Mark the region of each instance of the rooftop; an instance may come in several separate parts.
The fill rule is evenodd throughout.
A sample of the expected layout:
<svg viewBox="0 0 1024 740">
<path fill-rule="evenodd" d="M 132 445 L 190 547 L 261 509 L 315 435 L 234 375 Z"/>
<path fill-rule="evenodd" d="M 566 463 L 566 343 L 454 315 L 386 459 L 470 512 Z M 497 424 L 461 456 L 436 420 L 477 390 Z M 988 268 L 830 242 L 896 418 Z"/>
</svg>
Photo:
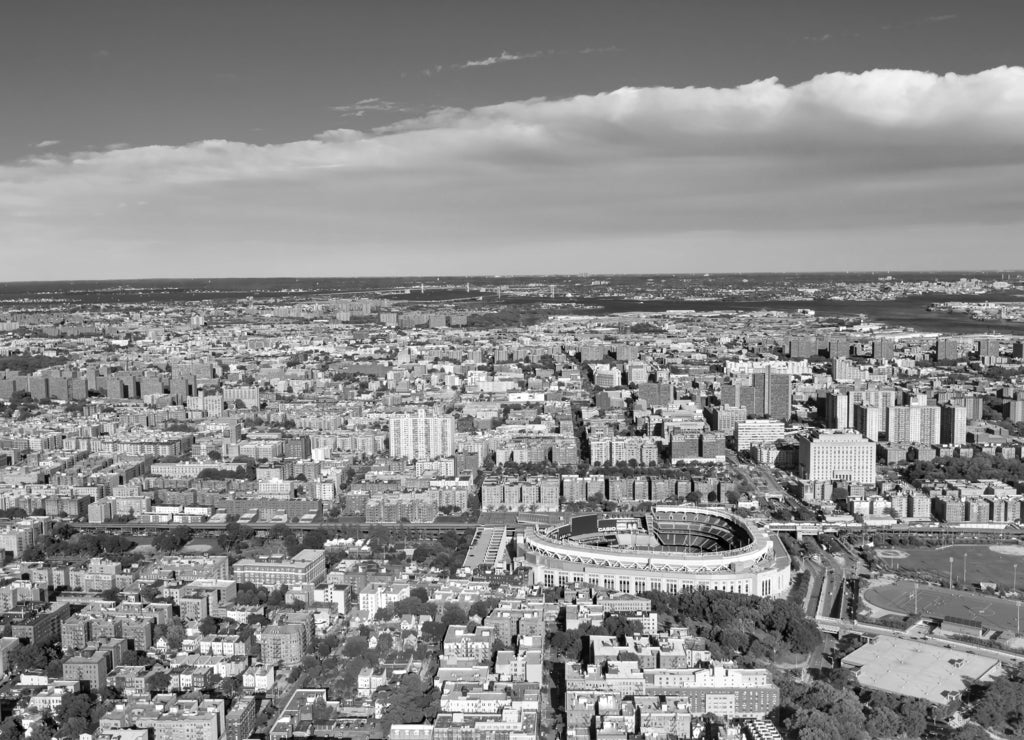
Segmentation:
<svg viewBox="0 0 1024 740">
<path fill-rule="evenodd" d="M 843 659 L 843 665 L 853 670 L 862 685 L 889 692 L 923 699 L 934 704 L 944 705 L 966 687 L 966 683 L 994 677 L 1000 672 L 1000 664 L 998 660 L 917 641 L 881 636 L 854 651 Z"/>
</svg>

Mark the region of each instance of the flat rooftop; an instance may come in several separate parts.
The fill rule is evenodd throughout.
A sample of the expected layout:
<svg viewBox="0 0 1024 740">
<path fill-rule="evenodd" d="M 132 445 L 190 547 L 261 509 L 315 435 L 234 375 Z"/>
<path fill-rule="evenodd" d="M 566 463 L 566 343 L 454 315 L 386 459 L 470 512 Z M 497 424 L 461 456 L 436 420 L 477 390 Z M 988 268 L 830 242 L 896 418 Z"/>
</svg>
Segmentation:
<svg viewBox="0 0 1024 740">
<path fill-rule="evenodd" d="M 474 569 L 481 565 L 494 568 L 501 556 L 508 538 L 506 527 L 479 527 L 476 531 L 475 535 L 464 561 L 463 567 Z"/>
<path fill-rule="evenodd" d="M 1000 673 L 1001 665 L 999 660 L 913 640 L 900 639 L 887 636 L 879 636 L 842 659 L 843 666 L 853 670 L 862 685 L 884 691 L 919 698 L 938 705 L 944 705 L 965 688 L 965 683 L 994 677 Z"/>
</svg>

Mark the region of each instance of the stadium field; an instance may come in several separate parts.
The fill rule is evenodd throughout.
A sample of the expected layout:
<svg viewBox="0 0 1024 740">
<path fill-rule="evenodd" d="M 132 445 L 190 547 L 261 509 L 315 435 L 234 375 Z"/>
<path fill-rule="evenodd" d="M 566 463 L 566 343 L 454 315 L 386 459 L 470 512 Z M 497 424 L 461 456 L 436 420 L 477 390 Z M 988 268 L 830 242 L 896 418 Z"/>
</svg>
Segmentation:
<svg viewBox="0 0 1024 740">
<path fill-rule="evenodd" d="M 1017 545 L 953 545 L 940 548 L 897 547 L 902 556 L 894 558 L 885 557 L 881 551 L 877 554 L 885 566 L 894 568 L 897 573 L 914 572 L 948 586 L 949 572 L 949 558 L 953 556 L 953 586 L 963 586 L 965 555 L 967 583 L 976 585 L 983 582 L 996 584 L 1002 590 L 1011 590 L 1013 578 L 1013 565 L 1017 564 L 1017 588 L 1024 591 L 1024 548 Z"/>
<path fill-rule="evenodd" d="M 950 617 L 980 621 L 989 629 L 1014 633 L 1017 626 L 1017 602 L 987 595 L 917 584 L 917 611 L 925 617 L 938 618 Z M 904 614 L 915 613 L 915 583 L 910 581 L 898 581 L 894 583 L 873 587 L 864 592 L 863 597 L 869 604 L 886 610 Z M 1020 612 L 1024 619 L 1024 606 Z"/>
</svg>

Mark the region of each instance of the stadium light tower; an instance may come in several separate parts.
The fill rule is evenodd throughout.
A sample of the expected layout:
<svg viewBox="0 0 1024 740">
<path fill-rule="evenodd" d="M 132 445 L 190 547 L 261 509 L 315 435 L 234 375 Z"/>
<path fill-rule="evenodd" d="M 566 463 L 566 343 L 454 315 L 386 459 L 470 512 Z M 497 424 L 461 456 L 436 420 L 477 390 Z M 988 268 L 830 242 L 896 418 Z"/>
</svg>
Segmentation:
<svg viewBox="0 0 1024 740">
<path fill-rule="evenodd" d="M 1016 580 L 1018 563 L 1013 563 L 1013 592 L 1016 593 Z"/>
<path fill-rule="evenodd" d="M 949 556 L 949 587 L 952 591 L 952 573 L 954 558 L 953 556 Z"/>
<path fill-rule="evenodd" d="M 967 581 L 966 571 L 967 569 L 967 554 L 965 551 L 963 561 L 963 583 L 966 587 Z"/>
</svg>

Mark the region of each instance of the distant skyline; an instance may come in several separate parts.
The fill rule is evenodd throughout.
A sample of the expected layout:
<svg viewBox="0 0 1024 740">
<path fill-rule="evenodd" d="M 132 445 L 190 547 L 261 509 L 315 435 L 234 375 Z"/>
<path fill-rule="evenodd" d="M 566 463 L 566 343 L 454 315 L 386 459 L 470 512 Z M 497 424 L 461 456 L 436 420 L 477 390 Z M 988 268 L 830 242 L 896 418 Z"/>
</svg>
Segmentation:
<svg viewBox="0 0 1024 740">
<path fill-rule="evenodd" d="M 1004 275 L 1008 277 L 1024 273 L 1024 268 L 1019 270 L 977 269 L 920 270 L 857 270 L 757 271 L 731 271 L 727 270 L 691 272 L 680 271 L 672 272 L 555 272 L 545 273 L 400 275 L 319 275 L 315 276 L 279 275 L 267 277 L 236 275 L 217 277 L 196 277 L 174 278 L 153 277 L 139 278 L 52 279 L 30 280 L 0 280 L 0 286 L 6 285 L 20 287 L 27 284 L 51 283 L 58 285 L 81 283 L 108 283 L 113 284 L 203 282 L 229 282 L 233 281 L 252 282 L 305 281 L 371 280 L 406 282 L 430 282 L 453 281 L 459 283 L 467 281 L 490 284 L 504 280 L 519 281 L 552 279 L 567 280 L 578 278 L 600 278 L 625 279 L 647 277 L 671 277 L 675 276 L 692 278 L 709 277 L 767 277 L 841 275 L 878 277 L 883 276 L 933 276 L 946 280 L 979 275 L 994 277 Z"/>
<path fill-rule="evenodd" d="M 1018 40 L 1024 11 L 1020 1 L 781 2 L 443 2 L 116 0 L 33 0 L 8 7 L 0 36 L 0 280 L 258 277 L 727 272 L 1014 270 L 1024 266 L 1024 49 Z"/>
</svg>

